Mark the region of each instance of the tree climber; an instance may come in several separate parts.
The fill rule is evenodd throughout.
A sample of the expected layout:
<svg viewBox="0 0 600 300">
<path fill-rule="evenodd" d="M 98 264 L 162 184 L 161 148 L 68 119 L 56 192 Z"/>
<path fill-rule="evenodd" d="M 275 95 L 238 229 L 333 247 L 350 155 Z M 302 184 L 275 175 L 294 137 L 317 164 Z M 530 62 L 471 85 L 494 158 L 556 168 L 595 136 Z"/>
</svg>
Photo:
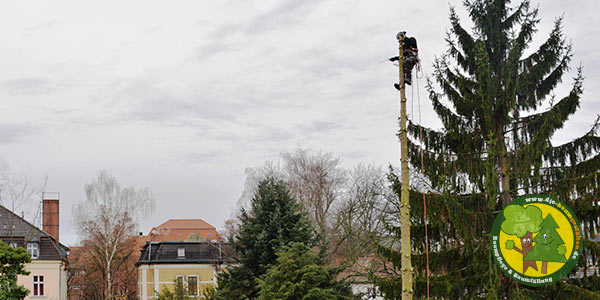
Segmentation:
<svg viewBox="0 0 600 300">
<path fill-rule="evenodd" d="M 411 85 L 412 81 L 412 70 L 415 65 L 419 62 L 418 53 L 417 42 L 414 37 L 409 37 L 404 39 L 403 46 L 403 56 L 404 60 L 403 62 L 404 80 L 405 84 Z M 399 60 L 398 55 L 389 59 L 389 60 L 393 62 Z M 395 83 L 394 85 L 398 90 L 400 89 L 399 84 Z"/>
</svg>

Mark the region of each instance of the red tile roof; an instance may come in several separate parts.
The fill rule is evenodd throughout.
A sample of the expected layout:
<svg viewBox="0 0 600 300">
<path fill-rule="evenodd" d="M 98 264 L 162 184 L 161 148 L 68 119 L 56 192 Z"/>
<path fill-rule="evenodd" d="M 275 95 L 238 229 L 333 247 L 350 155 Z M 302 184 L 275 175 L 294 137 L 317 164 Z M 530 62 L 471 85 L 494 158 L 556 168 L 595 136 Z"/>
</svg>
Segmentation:
<svg viewBox="0 0 600 300">
<path fill-rule="evenodd" d="M 156 227 L 157 228 L 182 229 L 215 229 L 215 227 L 209 224 L 201 219 L 171 219 Z"/>
<path fill-rule="evenodd" d="M 194 234 L 200 235 L 204 239 L 208 241 L 216 240 L 221 241 L 222 239 L 215 227 L 200 219 L 171 219 L 156 227 L 153 227 L 147 235 L 138 237 L 138 243 L 141 247 L 148 241 L 160 242 L 165 241 L 184 241 Z"/>
</svg>

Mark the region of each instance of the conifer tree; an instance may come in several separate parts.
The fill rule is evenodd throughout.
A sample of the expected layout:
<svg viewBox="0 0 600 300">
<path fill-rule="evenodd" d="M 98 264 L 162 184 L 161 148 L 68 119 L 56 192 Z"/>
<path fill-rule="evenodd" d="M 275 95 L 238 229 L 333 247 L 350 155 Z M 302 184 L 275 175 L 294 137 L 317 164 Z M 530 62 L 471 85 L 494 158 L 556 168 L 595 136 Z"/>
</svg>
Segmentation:
<svg viewBox="0 0 600 300">
<path fill-rule="evenodd" d="M 313 234 L 313 230 L 305 213 L 301 211 L 301 207 L 290 194 L 284 182 L 269 179 L 259 182 L 257 192 L 251 200 L 251 211 L 241 210 L 239 232 L 231 242 L 237 253 L 238 266 L 231 268 L 226 272 L 220 274 L 218 285 L 217 299 L 256 299 L 258 295 L 258 286 L 257 279 L 263 275 L 271 265 L 275 264 L 279 250 L 293 242 L 303 243 L 309 247 L 314 245 L 316 239 Z"/>
<path fill-rule="evenodd" d="M 532 193 L 550 194 L 567 203 L 580 219 L 584 232 L 583 254 L 575 271 L 587 271 L 587 266 L 599 264 L 600 246 L 589 240 L 597 234 L 600 208 L 597 204 L 600 194 L 600 140 L 598 119 L 590 130 L 562 145 L 552 145 L 551 138 L 576 111 L 580 104 L 583 87 L 582 69 L 578 68 L 567 95 L 555 99 L 553 92 L 568 70 L 572 58 L 571 45 L 566 42 L 562 30 L 562 18 L 557 19 L 547 39 L 531 53 L 527 52 L 539 21 L 537 8 L 532 8 L 527 0 L 511 6 L 509 0 L 468 0 L 463 2 L 474 25 L 472 32 L 464 28 L 453 7 L 450 11 L 450 28 L 447 39 L 448 52 L 434 62 L 434 81 L 428 81 L 429 98 L 443 125 L 441 131 L 409 122 L 411 164 L 417 168 L 421 165 L 419 151 L 423 148 L 424 174 L 430 187 L 427 195 L 432 299 L 599 299 L 600 277 L 584 275 L 584 279 L 569 278 L 553 285 L 539 288 L 529 288 L 504 277 L 492 259 L 489 244 L 489 234 L 495 215 L 517 196 Z M 425 295 L 425 250 L 422 195 L 413 190 L 411 196 L 412 233 L 414 254 L 416 299 Z M 399 285 L 396 277 L 377 279 L 388 300 L 393 299 Z M 382 244 L 379 248 L 381 253 L 394 263 L 400 260 L 400 253 Z"/>
<path fill-rule="evenodd" d="M 287 300 L 309 300 L 313 299 L 326 300 L 343 300 L 358 299 L 353 295 L 349 284 L 344 281 L 336 281 L 336 277 L 342 269 L 334 267 L 327 266 L 323 258 L 317 253 L 303 243 L 293 243 L 278 252 L 277 263 L 267 270 L 266 274 L 259 281 L 259 300 L 270 300 L 274 299 Z"/>
</svg>

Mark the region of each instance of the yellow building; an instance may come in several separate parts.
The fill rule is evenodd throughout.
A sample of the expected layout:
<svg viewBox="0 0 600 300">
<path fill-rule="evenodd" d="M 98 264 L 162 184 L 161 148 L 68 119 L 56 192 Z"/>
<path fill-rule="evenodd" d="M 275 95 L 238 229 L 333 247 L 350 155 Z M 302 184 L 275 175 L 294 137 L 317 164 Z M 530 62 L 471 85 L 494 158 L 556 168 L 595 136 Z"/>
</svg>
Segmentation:
<svg viewBox="0 0 600 300">
<path fill-rule="evenodd" d="M 189 296 L 200 298 L 201 292 L 209 286 L 215 287 L 217 273 L 222 270 L 223 266 L 233 262 L 232 255 L 232 249 L 228 243 L 216 242 L 198 242 L 166 241 L 164 242 L 149 242 L 143 247 L 140 258 L 137 264 L 138 268 L 138 294 L 140 300 L 155 299 L 157 294 L 165 288 L 174 290 L 175 281 L 179 279 L 183 282 Z"/>
</svg>

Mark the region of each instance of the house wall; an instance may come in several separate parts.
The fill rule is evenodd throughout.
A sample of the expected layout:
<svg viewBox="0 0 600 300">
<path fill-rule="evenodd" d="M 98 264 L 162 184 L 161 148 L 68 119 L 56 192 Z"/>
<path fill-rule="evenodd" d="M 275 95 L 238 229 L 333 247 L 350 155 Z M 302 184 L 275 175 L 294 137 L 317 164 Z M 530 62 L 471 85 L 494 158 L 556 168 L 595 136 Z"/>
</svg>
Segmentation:
<svg viewBox="0 0 600 300">
<path fill-rule="evenodd" d="M 27 276 L 18 276 L 18 284 L 22 285 L 30 291 L 29 295 L 24 299 L 29 300 L 67 300 L 67 271 L 66 273 L 64 262 L 51 260 L 32 260 L 32 262 L 26 265 L 26 270 L 32 273 Z M 44 296 L 33 296 L 33 276 L 44 276 Z"/>
<path fill-rule="evenodd" d="M 140 300 L 156 299 L 155 291 L 159 292 L 165 287 L 173 290 L 175 278 L 179 275 L 184 276 L 186 283 L 188 275 L 198 276 L 198 290 L 200 291 L 209 286 L 216 287 L 216 278 L 217 270 L 215 265 L 209 264 L 155 264 L 151 265 L 140 265 L 138 268 L 138 294 Z"/>
</svg>

